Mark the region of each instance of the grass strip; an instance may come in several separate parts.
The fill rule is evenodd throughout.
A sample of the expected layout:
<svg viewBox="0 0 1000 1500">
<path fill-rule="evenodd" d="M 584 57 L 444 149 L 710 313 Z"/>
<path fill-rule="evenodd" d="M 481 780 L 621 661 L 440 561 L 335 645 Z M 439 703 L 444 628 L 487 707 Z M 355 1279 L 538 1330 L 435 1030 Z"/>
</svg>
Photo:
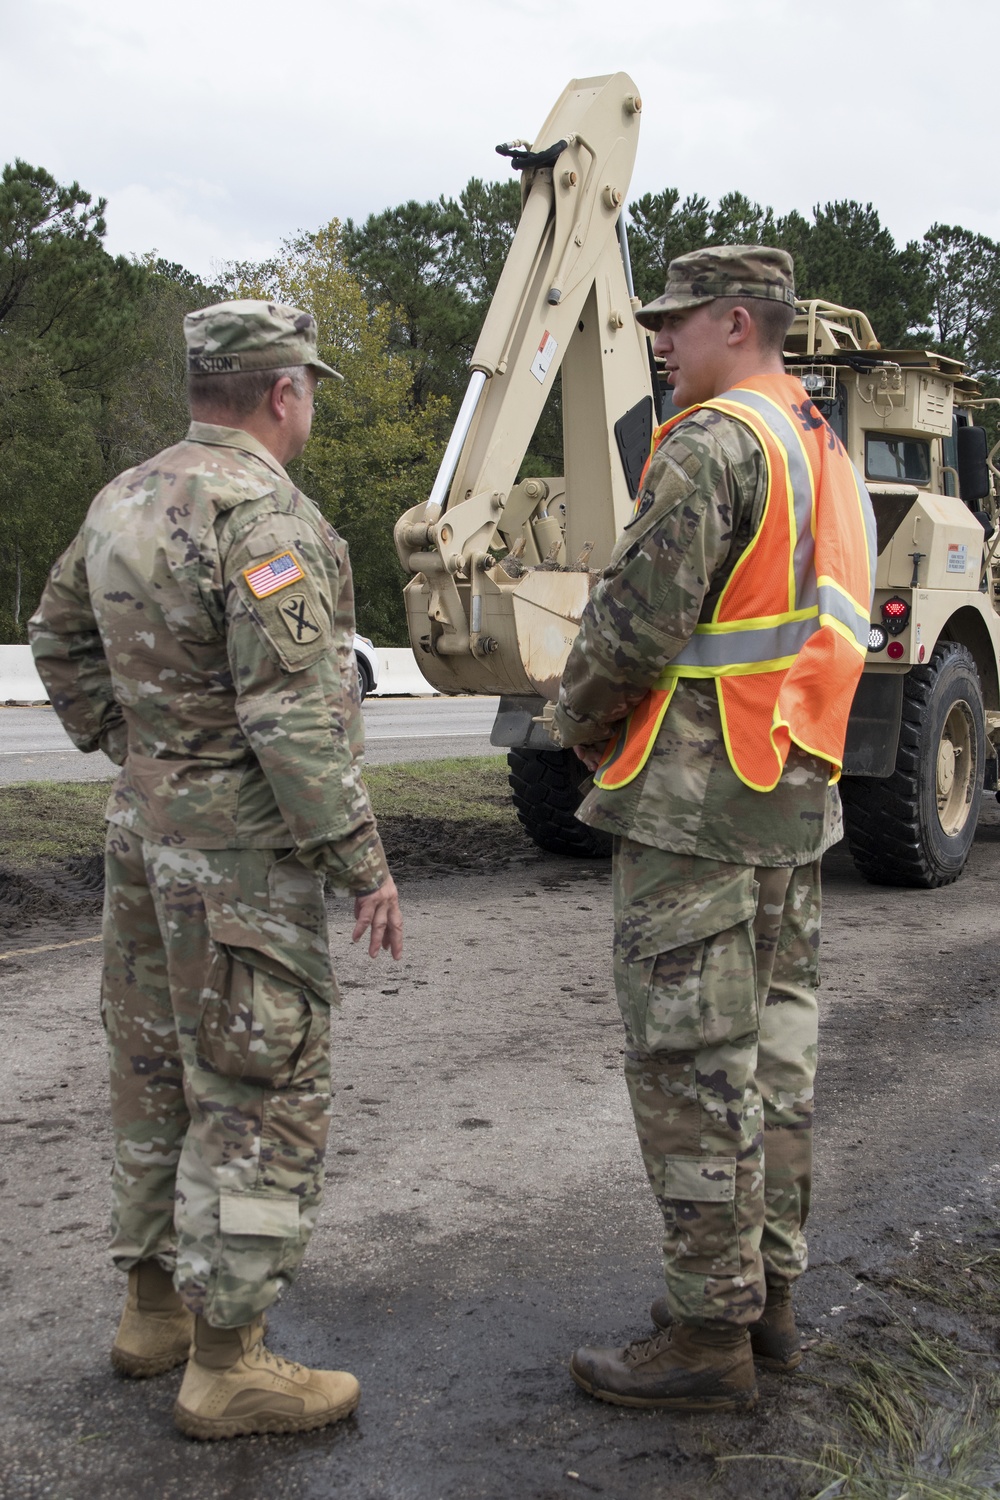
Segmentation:
<svg viewBox="0 0 1000 1500">
<path fill-rule="evenodd" d="M 484 822 L 517 828 L 517 820 L 513 808 L 504 757 L 488 756 L 404 763 L 365 768 L 365 777 L 377 818 L 382 819 L 395 815 L 437 819 L 459 823 Z"/>
<path fill-rule="evenodd" d="M 818 1452 L 805 1447 L 797 1453 L 733 1454 L 717 1456 L 719 1467 L 744 1462 L 791 1464 L 813 1469 L 819 1481 L 800 1492 L 816 1500 L 974 1500 L 978 1497 L 1000 1497 L 1000 1372 L 996 1355 L 974 1352 L 949 1336 L 918 1330 L 912 1319 L 914 1295 L 965 1317 L 972 1329 L 982 1331 L 985 1305 L 995 1307 L 999 1292 L 1000 1252 L 992 1247 L 977 1255 L 972 1247 L 942 1240 L 927 1241 L 921 1253 L 923 1275 L 906 1272 L 878 1277 L 882 1292 L 866 1286 L 885 1319 L 881 1334 L 874 1342 L 842 1336 L 815 1351 L 812 1371 L 803 1370 L 796 1378 L 822 1388 L 831 1401 L 825 1415 L 829 1427 Z"/>
<path fill-rule="evenodd" d="M 365 775 L 377 817 L 387 823 L 396 818 L 488 825 L 513 832 L 518 828 L 510 797 L 504 761 L 494 756 L 404 763 L 368 768 Z M 104 816 L 110 782 L 65 783 L 40 781 L 0 787 L 0 864 L 17 868 L 99 853 L 104 847 Z"/>
<path fill-rule="evenodd" d="M 95 854 L 104 848 L 104 815 L 111 782 L 82 782 L 78 783 L 32 782 L 0 786 L 0 864 L 17 868 Z"/>
</svg>

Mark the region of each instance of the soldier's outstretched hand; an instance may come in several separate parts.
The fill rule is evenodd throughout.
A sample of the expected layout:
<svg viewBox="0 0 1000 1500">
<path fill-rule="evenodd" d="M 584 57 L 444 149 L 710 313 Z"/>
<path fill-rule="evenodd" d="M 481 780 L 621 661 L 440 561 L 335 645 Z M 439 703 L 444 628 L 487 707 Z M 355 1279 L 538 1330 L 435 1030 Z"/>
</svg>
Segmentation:
<svg viewBox="0 0 1000 1500">
<path fill-rule="evenodd" d="M 579 744 L 572 747 L 575 755 L 581 760 L 590 772 L 596 771 L 603 756 L 603 745 Z"/>
<path fill-rule="evenodd" d="M 357 897 L 355 901 L 355 925 L 351 941 L 356 942 L 370 929 L 369 956 L 375 958 L 381 949 L 389 950 L 393 958 L 399 960 L 403 950 L 403 924 L 397 889 L 391 875 L 377 890 L 366 895 Z"/>
</svg>

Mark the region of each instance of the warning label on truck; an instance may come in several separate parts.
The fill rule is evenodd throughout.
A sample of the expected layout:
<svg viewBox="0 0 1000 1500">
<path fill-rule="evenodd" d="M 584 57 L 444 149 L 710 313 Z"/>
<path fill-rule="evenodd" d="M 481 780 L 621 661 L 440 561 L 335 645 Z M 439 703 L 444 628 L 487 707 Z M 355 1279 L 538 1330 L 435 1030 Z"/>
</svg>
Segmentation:
<svg viewBox="0 0 1000 1500">
<path fill-rule="evenodd" d="M 963 544 L 953 544 L 948 544 L 947 563 L 946 572 L 951 573 L 964 574 L 967 569 L 967 547 Z"/>
<path fill-rule="evenodd" d="M 544 382 L 547 371 L 556 352 L 558 345 L 554 337 L 546 329 L 530 367 L 531 372 L 540 383 Z"/>
</svg>

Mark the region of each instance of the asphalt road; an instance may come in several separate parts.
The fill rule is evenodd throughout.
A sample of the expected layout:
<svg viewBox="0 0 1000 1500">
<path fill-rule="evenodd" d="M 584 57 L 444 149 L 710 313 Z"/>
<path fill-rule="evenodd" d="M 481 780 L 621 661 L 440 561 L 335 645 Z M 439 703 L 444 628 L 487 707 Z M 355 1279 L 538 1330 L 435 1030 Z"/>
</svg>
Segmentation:
<svg viewBox="0 0 1000 1500">
<path fill-rule="evenodd" d="M 502 754 L 488 743 L 498 700 L 494 697 L 469 698 L 369 698 L 364 705 L 367 762 L 376 765 L 450 757 Z M 100 752 L 84 756 L 72 746 L 52 708 L 47 706 L 0 707 L 0 784 L 39 780 L 78 781 L 107 780 L 115 774 L 115 767 Z"/>
<path fill-rule="evenodd" d="M 270 1342 L 279 1353 L 355 1370 L 364 1390 L 358 1415 L 339 1428 L 302 1437 L 199 1445 L 176 1434 L 170 1416 L 180 1374 L 138 1383 L 116 1377 L 107 1360 L 124 1286 L 106 1260 L 109 1125 L 95 927 L 32 929 L 0 965 L 0 1127 L 2 1339 L 0 1343 L 0 1497 L 10 1500 L 402 1500 L 710 1500 L 794 1500 L 821 1487 L 813 1474 L 763 1457 L 791 1452 L 810 1433 L 815 1456 L 832 1429 L 823 1348 L 813 1349 L 794 1379 L 764 1374 L 754 1414 L 705 1417 L 623 1411 L 590 1400 L 572 1385 L 565 1364 L 577 1342 L 619 1342 L 648 1331 L 647 1306 L 658 1289 L 659 1219 L 639 1161 L 621 1068 L 622 1035 L 610 970 L 611 897 L 607 866 L 527 856 L 500 874 L 439 875 L 401 882 L 408 940 L 403 962 L 371 961 L 350 944 L 348 903 L 333 907 L 333 951 L 345 1001 L 334 1028 L 335 1097 L 324 1208 L 300 1279 L 273 1315 Z M 811 1339 L 832 1333 L 846 1349 L 864 1349 L 887 1320 L 874 1278 L 935 1242 L 961 1246 L 1000 1217 L 1000 917 L 1000 808 L 989 799 L 966 875 L 954 886 L 927 892 L 871 888 L 857 876 L 841 846 L 826 859 L 816 1188 L 810 1232 L 812 1267 L 797 1292 L 800 1325 Z M 905 1316 L 926 1332 L 932 1310 L 914 1294 Z M 989 1319 L 962 1335 L 989 1353 Z M 713 1454 L 759 1456 L 714 1470 Z"/>
</svg>

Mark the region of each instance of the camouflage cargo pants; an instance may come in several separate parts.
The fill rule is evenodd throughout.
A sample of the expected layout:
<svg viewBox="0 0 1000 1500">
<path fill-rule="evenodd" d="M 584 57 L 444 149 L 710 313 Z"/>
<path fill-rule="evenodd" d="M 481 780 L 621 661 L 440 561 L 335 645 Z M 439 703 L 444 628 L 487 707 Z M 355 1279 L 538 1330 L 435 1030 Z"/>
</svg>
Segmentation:
<svg viewBox="0 0 1000 1500">
<path fill-rule="evenodd" d="M 766 1279 L 791 1282 L 806 1268 L 805 1224 L 810 1196 L 812 1100 L 816 1060 L 820 882 L 819 863 L 797 868 L 748 868 L 674 854 L 618 838 L 614 856 L 615 980 L 626 1031 L 626 1076 L 645 1166 L 665 1221 L 664 1270 L 670 1311 L 679 1322 L 748 1324 L 760 1316 Z"/>
<path fill-rule="evenodd" d="M 154 1255 L 175 1269 L 176 1285 L 189 1308 L 217 1326 L 241 1326 L 274 1301 L 296 1273 L 318 1213 L 330 1108 L 329 1022 L 336 989 L 330 962 L 321 878 L 306 870 L 288 851 L 252 849 L 201 851 L 148 843 L 112 824 L 107 837 L 102 1014 L 108 1039 L 115 1148 L 111 1253 L 121 1269 Z"/>
</svg>

